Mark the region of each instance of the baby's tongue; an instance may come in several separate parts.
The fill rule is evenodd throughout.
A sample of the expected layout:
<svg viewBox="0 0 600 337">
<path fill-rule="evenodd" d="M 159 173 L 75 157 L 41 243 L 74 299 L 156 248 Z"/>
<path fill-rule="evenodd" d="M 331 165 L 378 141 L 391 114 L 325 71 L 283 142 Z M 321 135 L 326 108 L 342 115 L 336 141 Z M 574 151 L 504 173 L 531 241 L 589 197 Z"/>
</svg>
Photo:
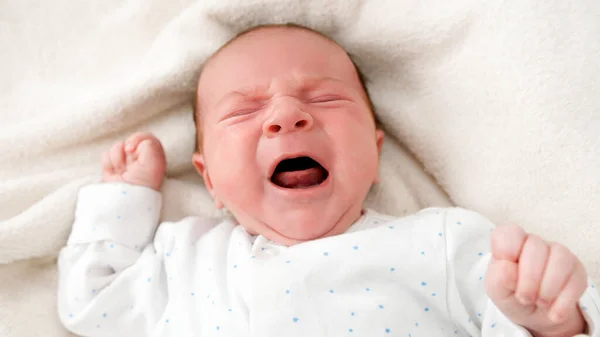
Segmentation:
<svg viewBox="0 0 600 337">
<path fill-rule="evenodd" d="M 272 179 L 274 183 L 282 187 L 289 188 L 303 188 L 308 187 L 319 184 L 323 181 L 324 177 L 323 169 L 315 167 L 304 170 L 284 172 L 279 172 L 274 174 Z"/>
</svg>

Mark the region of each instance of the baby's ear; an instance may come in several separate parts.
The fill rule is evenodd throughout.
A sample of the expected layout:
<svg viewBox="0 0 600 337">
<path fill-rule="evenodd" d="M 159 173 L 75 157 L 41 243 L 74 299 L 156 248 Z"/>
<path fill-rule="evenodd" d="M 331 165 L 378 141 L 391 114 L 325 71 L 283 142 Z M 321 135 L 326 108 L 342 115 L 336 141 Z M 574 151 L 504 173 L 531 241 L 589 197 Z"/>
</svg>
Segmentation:
<svg viewBox="0 0 600 337">
<path fill-rule="evenodd" d="M 384 133 L 382 130 L 378 129 L 376 129 L 376 143 L 378 151 L 378 153 L 381 153 L 382 148 L 384 140 Z M 375 179 L 373 183 L 377 185 L 380 181 L 379 170 L 379 164 L 377 170 Z"/>
<path fill-rule="evenodd" d="M 192 156 L 192 161 L 195 168 L 199 175 L 203 178 L 205 186 L 213 199 L 217 208 L 219 209 L 223 208 L 223 204 L 218 198 L 212 184 L 208 170 L 205 164 L 205 160 L 203 154 L 199 153 L 200 152 L 195 152 Z"/>
<path fill-rule="evenodd" d="M 380 129 L 376 129 L 376 142 L 379 154 L 381 152 L 384 140 L 384 132 Z"/>
</svg>

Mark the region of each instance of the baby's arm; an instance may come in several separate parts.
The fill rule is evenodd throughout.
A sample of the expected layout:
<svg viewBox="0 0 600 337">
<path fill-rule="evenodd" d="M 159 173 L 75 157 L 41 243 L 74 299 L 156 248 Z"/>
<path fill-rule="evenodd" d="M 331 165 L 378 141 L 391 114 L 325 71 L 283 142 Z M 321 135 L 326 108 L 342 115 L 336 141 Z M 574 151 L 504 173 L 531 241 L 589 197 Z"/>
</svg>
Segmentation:
<svg viewBox="0 0 600 337">
<path fill-rule="evenodd" d="M 159 193 L 144 187 L 117 183 L 85 186 L 79 193 L 75 222 L 67 246 L 62 249 L 59 258 L 59 282 L 58 305 L 61 321 L 71 331 L 82 336 L 147 336 L 161 316 L 166 303 L 166 298 L 163 263 L 150 243 L 158 222 L 161 201 Z"/>
<path fill-rule="evenodd" d="M 600 319 L 600 298 L 591 284 L 586 288 L 586 280 L 585 272 L 581 275 L 573 272 L 573 278 L 578 282 L 582 281 L 583 285 L 569 289 L 563 288 L 570 301 L 565 302 L 565 297 L 548 307 L 538 307 L 536 303 L 526 306 L 522 305 L 515 300 L 515 291 L 517 282 L 523 275 L 509 274 L 496 268 L 500 251 L 497 243 L 490 247 L 490 234 L 494 228 L 493 224 L 483 217 L 473 212 L 459 209 L 452 209 L 447 212 L 445 224 L 447 247 L 449 292 L 448 299 L 450 313 L 453 319 L 472 335 L 493 336 L 507 335 L 516 336 L 572 336 L 582 332 L 586 322 L 582 320 L 580 309 L 590 327 L 598 326 Z M 560 303 L 564 304 L 563 308 L 568 309 L 562 320 L 555 322 L 550 319 L 551 310 Z M 537 258 L 528 263 L 529 256 L 519 256 L 515 264 L 530 263 L 522 266 L 529 271 L 535 269 L 529 264 L 538 262 Z M 494 230 L 492 236 L 494 243 L 507 231 L 511 231 L 510 226 Z M 514 289 L 499 299 L 499 290 L 511 288 L 511 283 Z M 552 269 L 555 261 L 538 261 Z M 512 238 L 509 243 L 521 247 L 524 243 Z M 596 328 L 591 331 L 591 336 L 600 336 L 600 331 Z M 519 250 L 517 255 L 530 255 L 528 251 Z M 563 246 L 561 252 L 569 252 Z M 573 255 L 573 261 L 580 263 Z M 509 285 L 505 280 L 512 280 Z M 574 292 L 571 296 L 567 292 Z"/>
<path fill-rule="evenodd" d="M 157 190 L 161 185 L 164 172 L 164 155 L 159 142 L 153 136 L 138 134 L 129 139 L 133 146 L 127 153 L 123 144 L 116 144 L 103 161 L 104 180 L 111 183 L 86 186 L 80 190 L 72 232 L 66 247 L 61 252 L 59 258 L 59 283 L 58 306 L 61 320 L 68 329 L 77 334 L 87 336 L 148 336 L 162 317 L 167 299 L 163 257 L 157 254 L 151 243 L 159 219 L 161 203 L 161 195 Z"/>
</svg>

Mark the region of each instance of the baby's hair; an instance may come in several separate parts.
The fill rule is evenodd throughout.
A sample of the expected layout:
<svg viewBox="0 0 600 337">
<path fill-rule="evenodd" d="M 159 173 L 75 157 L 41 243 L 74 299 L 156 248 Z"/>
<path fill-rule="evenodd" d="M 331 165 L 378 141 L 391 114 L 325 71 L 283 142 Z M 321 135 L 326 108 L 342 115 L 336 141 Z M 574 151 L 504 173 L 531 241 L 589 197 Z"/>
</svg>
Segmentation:
<svg viewBox="0 0 600 337">
<path fill-rule="evenodd" d="M 293 23 L 288 23 L 284 24 L 265 24 L 254 26 L 246 30 L 239 33 L 222 46 L 205 61 L 203 69 L 207 66 L 208 63 L 230 44 L 239 38 L 247 34 L 261 29 L 276 28 L 285 28 L 305 30 L 319 35 L 336 44 L 339 44 L 329 37 L 320 32 L 304 26 Z M 356 71 L 362 88 L 364 92 L 366 101 L 374 119 L 375 124 L 378 129 L 382 127 L 375 113 L 375 110 L 366 85 L 369 81 L 357 65 L 353 57 L 350 53 L 346 52 Z M 198 133 L 201 133 L 200 116 L 198 95 L 197 90 L 193 102 L 193 116 L 194 124 Z M 201 135 L 198 134 L 196 138 L 195 150 L 201 153 Z M 198 77 L 198 83 L 202 74 L 202 70 Z"/>
</svg>

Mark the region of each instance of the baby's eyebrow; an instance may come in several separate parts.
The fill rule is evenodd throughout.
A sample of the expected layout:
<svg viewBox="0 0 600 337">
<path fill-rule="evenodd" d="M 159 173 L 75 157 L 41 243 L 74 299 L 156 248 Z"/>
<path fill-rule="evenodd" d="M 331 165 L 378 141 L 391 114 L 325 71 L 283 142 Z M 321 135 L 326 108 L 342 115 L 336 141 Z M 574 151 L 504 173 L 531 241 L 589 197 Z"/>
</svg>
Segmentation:
<svg viewBox="0 0 600 337">
<path fill-rule="evenodd" d="M 340 80 L 335 78 L 329 77 L 313 76 L 315 77 L 305 77 L 300 80 L 300 87 L 305 89 L 314 87 L 324 83 L 330 82 L 341 83 L 343 84 L 344 82 Z"/>
<path fill-rule="evenodd" d="M 233 97 L 241 97 L 255 99 L 259 99 L 267 96 L 266 87 L 252 87 L 250 88 L 240 89 L 231 91 L 226 94 L 217 102 L 217 107 L 223 103 Z"/>
</svg>

